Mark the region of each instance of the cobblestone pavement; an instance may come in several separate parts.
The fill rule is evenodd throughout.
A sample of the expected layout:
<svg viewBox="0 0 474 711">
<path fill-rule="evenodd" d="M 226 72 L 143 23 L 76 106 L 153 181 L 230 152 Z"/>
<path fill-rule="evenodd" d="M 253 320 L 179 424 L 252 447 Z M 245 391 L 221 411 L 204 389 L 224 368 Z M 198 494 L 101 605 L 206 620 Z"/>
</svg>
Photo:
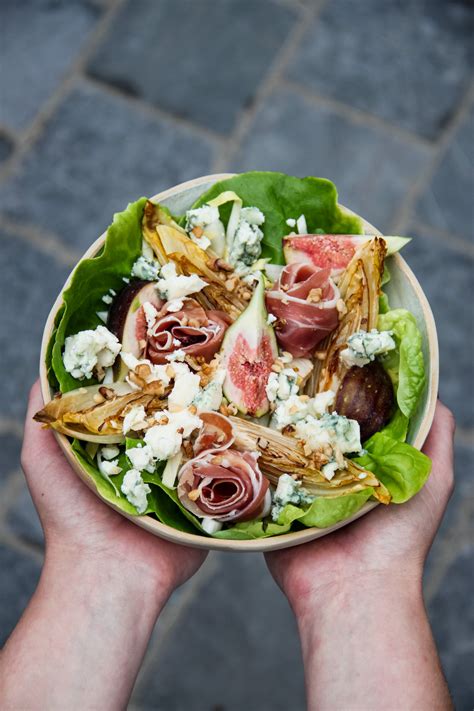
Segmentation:
<svg viewBox="0 0 474 711">
<path fill-rule="evenodd" d="M 471 709 L 474 701 L 468 670 L 474 668 L 473 621 L 474 412 L 473 407 L 473 138 L 472 38 L 474 7 L 466 0 L 361 0 L 128 0 L 3 0 L 0 41 L 0 210 L 2 327 L 0 331 L 2 360 L 0 427 L 1 464 L 0 533 L 1 584 L 0 629 L 5 640 L 35 587 L 42 561 L 43 535 L 18 463 L 28 384 L 35 378 L 42 327 L 55 296 L 75 260 L 128 201 L 205 173 L 260 168 L 331 177 L 339 186 L 340 200 L 389 233 L 414 236 L 405 254 L 430 299 L 438 324 L 441 352 L 441 395 L 457 415 L 456 462 L 457 489 L 430 556 L 425 583 L 426 599 L 445 670 L 458 709 Z M 172 599 L 157 626 L 130 708 L 179 710 L 304 709 L 304 694 L 299 645 L 289 607 L 267 574 L 260 555 L 212 555 L 198 576 Z M 212 670 L 212 685 L 201 683 L 202 658 Z"/>
</svg>

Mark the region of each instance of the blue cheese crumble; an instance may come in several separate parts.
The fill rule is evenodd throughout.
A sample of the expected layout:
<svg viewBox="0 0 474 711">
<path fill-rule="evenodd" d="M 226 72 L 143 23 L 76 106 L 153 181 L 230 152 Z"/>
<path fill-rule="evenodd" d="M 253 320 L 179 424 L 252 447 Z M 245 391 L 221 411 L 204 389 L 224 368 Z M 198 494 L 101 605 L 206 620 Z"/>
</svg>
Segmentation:
<svg viewBox="0 0 474 711">
<path fill-rule="evenodd" d="M 104 326 L 99 325 L 95 330 L 85 330 L 66 338 L 63 359 L 64 366 L 67 372 L 77 379 L 92 378 L 95 372 L 99 380 L 103 378 L 106 369 L 114 364 L 116 357 L 121 349 L 121 345 L 117 338 Z"/>
<path fill-rule="evenodd" d="M 162 267 L 160 277 L 156 285 L 159 293 L 161 297 L 168 301 L 182 298 L 200 291 L 208 284 L 196 274 L 188 276 L 177 274 L 174 262 L 169 262 Z"/>
<path fill-rule="evenodd" d="M 219 243 L 225 241 L 225 231 L 224 226 L 220 219 L 218 207 L 206 204 L 201 207 L 186 211 L 186 220 L 185 229 L 192 241 L 205 250 L 212 244 L 215 250 Z M 218 253 L 221 250 L 217 249 Z"/>
<path fill-rule="evenodd" d="M 299 387 L 297 383 L 298 377 L 298 373 L 291 368 L 285 368 L 278 373 L 276 372 L 271 372 L 269 376 L 266 388 L 266 392 L 269 402 L 274 402 L 278 400 L 286 400 L 293 395 L 297 395 Z"/>
<path fill-rule="evenodd" d="M 263 231 L 259 228 L 265 223 L 265 216 L 259 208 L 255 207 L 246 207 L 241 209 L 239 219 L 236 230 L 232 237 L 229 247 L 228 262 L 235 267 L 237 272 L 244 272 L 259 259 L 261 252 L 261 243 L 263 236 Z"/>
<path fill-rule="evenodd" d="M 355 420 L 349 419 L 335 412 L 331 414 L 325 413 L 318 419 L 310 415 L 295 424 L 295 436 L 303 442 L 305 454 L 316 452 L 323 454 L 327 460 L 321 468 L 322 472 L 326 479 L 331 480 L 338 469 L 345 469 L 347 466 L 343 455 L 350 453 L 361 453 L 360 428 L 359 423 Z"/>
<path fill-rule="evenodd" d="M 132 267 L 131 274 L 132 276 L 145 281 L 155 281 L 158 279 L 160 272 L 160 264 L 155 260 L 141 255 L 135 262 Z"/>
<path fill-rule="evenodd" d="M 139 514 L 143 514 L 147 508 L 147 495 L 152 492 L 147 483 L 144 483 L 139 471 L 132 468 L 125 475 L 121 486 L 121 490 L 128 500 L 137 510 Z"/>
<path fill-rule="evenodd" d="M 340 352 L 341 359 L 347 367 L 357 366 L 361 367 L 375 360 L 376 356 L 384 354 L 396 348 L 396 344 L 390 331 L 380 331 L 373 329 L 369 332 L 363 331 L 359 331 L 350 336 L 348 343 L 346 348 Z"/>
<path fill-rule="evenodd" d="M 222 403 L 223 395 L 222 387 L 226 376 L 226 370 L 221 368 L 217 370 L 212 380 L 203 388 L 201 388 L 194 398 L 192 404 L 197 408 L 197 412 L 210 411 L 217 411 Z"/>
<path fill-rule="evenodd" d="M 284 507 L 289 504 L 299 506 L 311 504 L 314 499 L 303 487 L 301 482 L 287 474 L 283 474 L 279 477 L 276 490 L 275 491 L 272 504 L 271 514 L 273 521 L 277 521 Z"/>
</svg>

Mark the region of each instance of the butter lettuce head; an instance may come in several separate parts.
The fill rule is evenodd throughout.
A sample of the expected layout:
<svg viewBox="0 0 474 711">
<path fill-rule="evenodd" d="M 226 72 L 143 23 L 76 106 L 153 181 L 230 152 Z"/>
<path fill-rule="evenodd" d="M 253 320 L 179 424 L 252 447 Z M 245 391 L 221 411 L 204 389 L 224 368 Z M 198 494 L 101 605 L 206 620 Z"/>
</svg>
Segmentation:
<svg viewBox="0 0 474 711">
<path fill-rule="evenodd" d="M 410 499 L 423 487 L 431 471 L 431 461 L 426 455 L 407 443 L 397 441 L 388 435 L 381 432 L 372 436 L 364 445 L 366 453 L 355 461 L 365 468 L 373 472 L 387 488 L 390 492 L 393 503 L 403 503 Z"/>
<path fill-rule="evenodd" d="M 105 307 L 102 298 L 111 288 L 118 292 L 124 287 L 123 277 L 130 274 L 133 264 L 141 253 L 142 238 L 141 221 L 146 198 L 142 198 L 129 205 L 125 211 L 116 214 L 112 224 L 108 229 L 104 247 L 98 256 L 80 261 L 74 272 L 69 286 L 63 294 L 63 305 L 58 314 L 55 327 L 47 351 L 46 364 L 49 374 L 50 382 L 55 385 L 64 393 L 81 386 L 91 384 L 93 380 L 76 380 L 64 368 L 62 353 L 66 337 L 86 329 L 93 329 L 102 323 L 96 312 L 103 311 Z"/>
<path fill-rule="evenodd" d="M 411 313 L 404 309 L 393 309 L 379 315 L 378 322 L 378 329 L 392 331 L 398 348 L 388 354 L 382 361 L 393 382 L 396 391 L 398 407 L 407 418 L 411 417 L 415 411 L 425 384 L 425 369 L 422 348 L 422 337 L 415 318 Z"/>
<path fill-rule="evenodd" d="M 265 222 L 262 228 L 264 235 L 262 242 L 262 257 L 270 258 L 271 263 L 285 264 L 282 242 L 282 237 L 288 234 L 290 229 L 286 223 L 287 218 L 298 218 L 301 214 L 305 215 L 309 233 L 362 234 L 362 223 L 359 218 L 349 214 L 338 206 L 336 186 L 327 179 L 312 177 L 299 178 L 276 172 L 267 172 L 255 171 L 241 174 L 216 183 L 197 200 L 193 207 L 199 207 L 226 191 L 233 191 L 243 200 L 243 206 L 257 206 L 265 215 Z M 231 205 L 220 207 L 221 216 L 226 224 L 230 213 Z"/>
</svg>

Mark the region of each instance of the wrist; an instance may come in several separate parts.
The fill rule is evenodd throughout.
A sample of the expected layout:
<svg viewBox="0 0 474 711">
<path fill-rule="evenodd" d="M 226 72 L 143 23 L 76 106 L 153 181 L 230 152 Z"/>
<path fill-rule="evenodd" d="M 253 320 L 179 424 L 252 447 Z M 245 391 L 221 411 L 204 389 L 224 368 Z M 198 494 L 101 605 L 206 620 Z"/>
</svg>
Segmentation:
<svg viewBox="0 0 474 711">
<path fill-rule="evenodd" d="M 407 565 L 397 569 L 350 572 L 343 577 L 338 576 L 321 578 L 314 580 L 305 580 L 292 588 L 288 598 L 298 620 L 317 620 L 323 616 L 340 615 L 342 610 L 349 612 L 369 600 L 371 605 L 388 605 L 394 603 L 417 603 L 423 601 L 422 584 L 422 567 L 417 565 Z"/>
<path fill-rule="evenodd" d="M 82 590 L 91 595 L 96 592 L 105 605 L 112 606 L 116 603 L 120 608 L 129 600 L 133 608 L 137 609 L 136 601 L 140 600 L 141 613 L 147 618 L 156 618 L 169 597 L 174 588 L 171 578 L 165 571 L 156 571 L 138 561 L 124 560 L 115 554 L 113 548 L 103 553 L 92 552 L 88 549 L 77 546 L 72 547 L 58 543 L 46 545 L 45 561 L 41 581 L 43 589 L 60 588 L 75 589 L 76 594 Z"/>
</svg>

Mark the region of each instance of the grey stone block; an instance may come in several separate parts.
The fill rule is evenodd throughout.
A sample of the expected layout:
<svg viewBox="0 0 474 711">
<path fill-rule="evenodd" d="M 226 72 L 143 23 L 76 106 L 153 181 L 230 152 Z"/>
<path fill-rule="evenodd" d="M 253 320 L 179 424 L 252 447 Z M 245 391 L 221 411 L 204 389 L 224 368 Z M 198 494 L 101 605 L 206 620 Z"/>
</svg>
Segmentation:
<svg viewBox="0 0 474 711">
<path fill-rule="evenodd" d="M 36 587 L 40 572 L 40 564 L 33 558 L 1 544 L 0 549 L 0 568 L 2 572 L 0 579 L 0 599 L 2 603 L 0 607 L 0 645 L 4 644 L 18 621 Z"/>
<path fill-rule="evenodd" d="M 472 63 L 472 38 L 474 14 L 471 4 L 460 2 L 432 2 L 428 0 L 416 0 L 406 3 L 395 0 L 368 0 L 358 3 L 348 0 L 333 0 L 326 4 L 321 16 L 309 28 L 289 69 L 289 77 L 324 95 L 372 113 L 390 122 L 430 139 L 435 138 L 453 116 L 470 82 Z"/>
<path fill-rule="evenodd" d="M 212 146 L 210 142 L 168 121 L 156 119 L 134 108 L 126 101 L 112 96 L 86 84 L 81 84 L 65 101 L 48 125 L 41 138 L 24 162 L 17 176 L 0 189 L 0 201 L 3 209 L 9 216 L 36 224 L 51 231 L 76 250 L 83 250 L 93 242 L 110 223 L 115 212 L 123 210 L 131 202 L 143 195 L 150 195 L 185 180 L 208 172 L 212 155 Z"/>
<path fill-rule="evenodd" d="M 13 149 L 13 145 L 12 145 L 11 141 L 4 136 L 0 134 L 0 162 L 2 162 L 9 158 Z"/>
<path fill-rule="evenodd" d="M 156 106 L 220 132 L 227 133 L 233 128 L 238 113 L 252 102 L 256 91 L 292 26 L 296 14 L 292 10 L 269 0 L 228 0 L 191 2 L 187 0 L 163 0 L 158 3 L 151 0 L 136 0 L 127 3 L 113 24 L 106 41 L 99 49 L 88 69 L 92 74 L 134 95 L 142 97 Z"/>
<path fill-rule="evenodd" d="M 292 91 L 280 90 L 271 96 L 256 117 L 232 168 L 239 170 L 259 169 L 280 171 L 301 176 L 310 175 L 331 178 L 338 188 L 340 201 L 372 222 L 380 229 L 389 230 L 397 211 L 411 184 L 418 176 L 430 154 L 427 149 L 411 145 L 383 130 L 351 122 L 323 106 L 316 105 Z"/>
<path fill-rule="evenodd" d="M 43 530 L 36 510 L 25 482 L 19 494 L 13 502 L 7 513 L 7 525 L 10 531 L 26 542 L 39 546 L 44 545 L 44 539 Z"/>
<path fill-rule="evenodd" d="M 52 2 L 48 0 L 3 0 L 2 5 L 2 40 L 0 44 L 0 94 L 2 98 L 0 112 L 0 121 L 12 129 L 20 130 L 28 125 L 61 82 L 83 46 L 99 15 L 98 10 L 84 0 L 71 0 L 67 2 Z"/>
<path fill-rule="evenodd" d="M 472 673 L 474 665 L 474 652 L 472 642 L 472 631 L 474 627 L 474 607 L 472 593 L 474 586 L 474 547 L 466 546 L 448 571 L 440 589 L 429 607 L 429 612 L 434 634 L 455 707 L 459 711 L 471 711 L 474 700 L 474 687 Z"/>
<path fill-rule="evenodd" d="M 465 238 L 474 241 L 474 208 L 473 204 L 474 186 L 474 110 L 471 111 L 459 128 L 441 161 L 430 185 L 420 199 L 417 210 L 419 217 L 427 224 L 448 231 Z"/>
<path fill-rule="evenodd" d="M 408 232 L 414 239 L 404 250 L 404 255 L 418 278 L 427 296 L 433 311 L 436 322 L 440 347 L 440 396 L 454 412 L 459 425 L 470 427 L 474 425 L 473 396 L 474 369 L 472 355 L 474 346 L 473 333 L 473 315 L 470 297 L 474 287 L 473 262 L 467 255 L 454 250 L 446 243 L 420 233 Z"/>
<path fill-rule="evenodd" d="M 218 554 L 218 570 L 199 591 L 174 626 L 132 701 L 142 709 L 163 708 L 169 711 L 188 709 L 193 711 L 258 709 L 262 711 L 304 710 L 305 702 L 302 662 L 295 621 L 286 601 L 268 573 L 262 556 L 251 554 Z"/>
<path fill-rule="evenodd" d="M 0 434 L 0 481 L 4 481 L 15 471 L 19 470 L 20 466 L 21 439 L 12 434 Z"/>
<path fill-rule="evenodd" d="M 462 509 L 466 504 L 466 500 L 474 498 L 474 489 L 472 479 L 472 474 L 474 470 L 474 448 L 455 442 L 454 466 L 455 474 L 455 488 L 446 510 L 441 524 L 429 554 L 425 569 L 425 579 L 427 583 L 435 572 L 446 545 L 446 540 L 453 540 L 453 545 L 457 545 L 457 541 L 453 539 L 453 533 L 456 529 L 456 525 Z"/>
<path fill-rule="evenodd" d="M 40 344 L 46 317 L 67 275 L 67 269 L 56 264 L 52 257 L 44 254 L 21 240 L 15 235 L 2 232 L 0 238 L 2 245 L 0 252 L 0 300 L 4 306 L 2 314 L 2 328 L 0 332 L 0 347 L 2 355 L 2 370 L 9 377 L 3 377 L 0 382 L 0 415 L 22 419 L 25 413 L 29 388 L 38 376 Z"/>
</svg>

